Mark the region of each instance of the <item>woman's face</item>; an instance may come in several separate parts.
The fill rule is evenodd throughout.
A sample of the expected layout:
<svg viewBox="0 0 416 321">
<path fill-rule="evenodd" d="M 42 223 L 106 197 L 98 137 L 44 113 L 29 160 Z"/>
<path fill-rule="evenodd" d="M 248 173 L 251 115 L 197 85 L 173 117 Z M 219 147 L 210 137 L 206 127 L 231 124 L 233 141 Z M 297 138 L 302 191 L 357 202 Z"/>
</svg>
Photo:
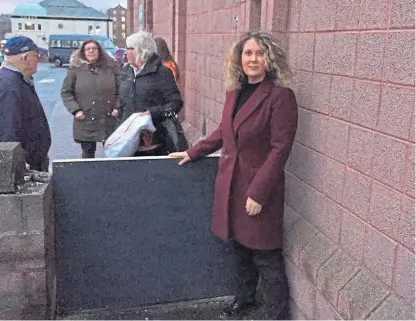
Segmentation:
<svg viewBox="0 0 416 321">
<path fill-rule="evenodd" d="M 140 68 L 142 64 L 138 61 L 135 53 L 134 48 L 130 48 L 128 47 L 125 53 L 126 54 L 127 62 L 132 66 L 136 68 Z"/>
<path fill-rule="evenodd" d="M 84 50 L 85 56 L 88 62 L 92 63 L 96 61 L 98 61 L 97 60 L 99 56 L 98 46 L 94 43 L 92 42 L 85 45 Z"/>
<path fill-rule="evenodd" d="M 266 65 L 265 54 L 256 40 L 250 38 L 244 45 L 241 58 L 243 70 L 248 79 L 248 83 L 256 83 L 261 81 L 264 79 L 266 72 Z"/>
</svg>

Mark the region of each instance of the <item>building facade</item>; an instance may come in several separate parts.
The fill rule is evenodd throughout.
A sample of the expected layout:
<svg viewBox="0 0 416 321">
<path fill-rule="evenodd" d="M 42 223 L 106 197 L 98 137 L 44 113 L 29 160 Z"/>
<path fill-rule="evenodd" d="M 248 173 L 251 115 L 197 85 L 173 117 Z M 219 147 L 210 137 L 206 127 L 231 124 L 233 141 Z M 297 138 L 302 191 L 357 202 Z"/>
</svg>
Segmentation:
<svg viewBox="0 0 416 321">
<path fill-rule="evenodd" d="M 128 10 L 128 15 L 127 19 L 128 25 L 127 29 L 129 34 L 135 33 L 137 31 L 145 29 L 146 21 L 146 14 L 152 16 L 151 11 L 152 13 L 151 7 L 152 3 L 146 0 L 127 0 Z"/>
<path fill-rule="evenodd" d="M 16 7 L 11 16 L 11 27 L 13 35 L 23 35 L 29 37 L 40 47 L 47 48 L 50 34 L 98 34 L 107 36 L 111 39 L 113 36 L 113 22 L 104 14 L 75 0 L 44 0 L 38 4 L 33 2 L 23 3 Z"/>
<path fill-rule="evenodd" d="M 125 47 L 126 44 L 125 41 L 127 33 L 127 9 L 121 6 L 120 4 L 115 7 L 107 10 L 107 17 L 113 20 L 113 39 L 114 44 L 120 47 Z"/>
<path fill-rule="evenodd" d="M 5 39 L 7 34 L 11 33 L 11 16 L 8 14 L 0 14 L 0 40 Z"/>
<path fill-rule="evenodd" d="M 293 319 L 414 319 L 415 285 L 415 94 L 415 33 L 414 0 L 370 0 L 358 1 L 332 0 L 157 0 L 144 2 L 145 28 L 166 39 L 175 55 L 183 76 L 180 84 L 185 104 L 185 124 L 204 137 L 219 126 L 225 97 L 224 80 L 224 54 L 243 31 L 260 29 L 273 33 L 287 51 L 293 74 L 291 86 L 296 95 L 299 107 L 299 120 L 297 136 L 286 169 L 286 197 L 284 249 L 292 299 Z M 133 19 L 132 28 L 137 29 Z"/>
</svg>

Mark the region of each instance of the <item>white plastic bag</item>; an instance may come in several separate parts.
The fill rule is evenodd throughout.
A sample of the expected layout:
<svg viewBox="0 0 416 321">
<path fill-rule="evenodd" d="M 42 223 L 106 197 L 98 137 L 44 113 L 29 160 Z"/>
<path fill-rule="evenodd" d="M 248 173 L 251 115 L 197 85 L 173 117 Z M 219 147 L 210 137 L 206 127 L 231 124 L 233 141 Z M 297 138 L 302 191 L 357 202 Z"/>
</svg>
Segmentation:
<svg viewBox="0 0 416 321">
<path fill-rule="evenodd" d="M 141 132 L 145 129 L 151 132 L 156 131 L 150 115 L 139 115 L 139 113 L 134 113 L 118 127 L 115 131 L 106 141 L 104 145 L 104 154 L 107 158 L 124 157 L 128 157 L 133 156 L 137 149 L 139 142 Z"/>
</svg>

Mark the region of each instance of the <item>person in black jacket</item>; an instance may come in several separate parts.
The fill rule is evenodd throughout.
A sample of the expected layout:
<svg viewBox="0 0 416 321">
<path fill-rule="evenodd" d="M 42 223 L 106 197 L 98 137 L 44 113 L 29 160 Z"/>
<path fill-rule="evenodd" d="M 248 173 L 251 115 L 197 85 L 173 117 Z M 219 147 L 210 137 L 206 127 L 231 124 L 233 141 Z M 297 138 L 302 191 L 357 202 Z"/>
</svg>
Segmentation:
<svg viewBox="0 0 416 321">
<path fill-rule="evenodd" d="M 166 155 L 173 150 L 171 139 L 166 121 L 175 117 L 179 112 L 183 106 L 183 101 L 175 80 L 171 70 L 163 65 L 160 57 L 156 54 L 157 50 L 155 41 L 151 34 L 145 31 L 141 31 L 131 35 L 126 40 L 127 45 L 126 54 L 128 64 L 123 67 L 121 78 L 120 91 L 120 106 L 122 113 L 122 121 L 126 120 L 132 113 L 147 113 L 151 115 L 154 124 L 157 130 L 154 134 L 144 133 L 141 139 L 136 156 L 149 155 Z"/>
<path fill-rule="evenodd" d="M 37 71 L 37 67 L 39 62 L 39 49 L 31 39 L 23 36 L 18 36 L 10 39 L 6 42 L 4 52 L 6 59 L 0 69 L 0 142 L 20 142 L 25 152 L 25 159 L 31 170 L 48 171 L 48 154 L 51 144 L 51 135 L 49 125 L 41 103 L 35 91 L 33 80 L 33 74 Z"/>
</svg>

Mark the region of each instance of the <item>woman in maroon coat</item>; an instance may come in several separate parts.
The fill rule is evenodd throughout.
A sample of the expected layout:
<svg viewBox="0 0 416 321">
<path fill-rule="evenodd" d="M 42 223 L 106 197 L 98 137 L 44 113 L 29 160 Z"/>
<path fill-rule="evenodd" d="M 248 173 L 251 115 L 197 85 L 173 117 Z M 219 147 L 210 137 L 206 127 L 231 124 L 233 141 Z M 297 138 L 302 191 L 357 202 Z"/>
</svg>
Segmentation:
<svg viewBox="0 0 416 321">
<path fill-rule="evenodd" d="M 239 263 L 240 288 L 233 303 L 223 311 L 221 318 L 240 317 L 255 306 L 255 293 L 260 275 L 262 281 L 266 315 L 268 319 L 288 319 L 288 302 L 289 294 L 282 253 L 284 194 L 284 166 L 292 147 L 297 127 L 297 105 L 293 91 L 283 86 L 290 73 L 284 52 L 270 35 L 260 32 L 252 32 L 244 35 L 230 50 L 227 69 L 227 93 L 221 123 L 217 129 L 207 138 L 185 152 L 170 154 L 181 159 L 180 164 L 199 159 L 222 148 L 217 177 L 213 211 L 212 228 L 213 232 L 224 240 L 232 240 Z"/>
</svg>

